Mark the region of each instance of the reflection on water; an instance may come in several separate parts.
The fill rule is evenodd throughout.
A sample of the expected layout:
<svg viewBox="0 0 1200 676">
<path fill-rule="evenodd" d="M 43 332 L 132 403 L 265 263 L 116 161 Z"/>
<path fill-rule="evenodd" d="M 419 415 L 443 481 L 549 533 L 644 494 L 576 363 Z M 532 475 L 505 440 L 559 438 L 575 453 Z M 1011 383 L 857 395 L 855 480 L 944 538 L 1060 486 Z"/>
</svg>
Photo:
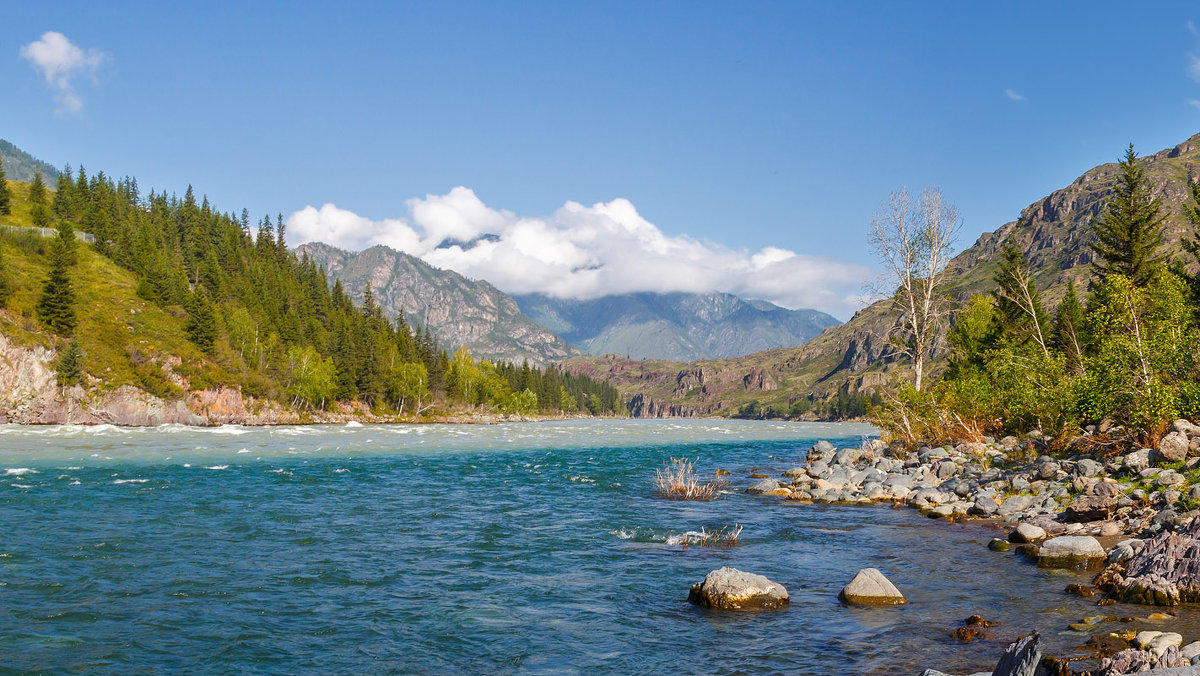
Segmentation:
<svg viewBox="0 0 1200 676">
<path fill-rule="evenodd" d="M 798 506 L 743 493 L 751 468 L 787 468 L 819 437 L 857 444 L 869 427 L 717 421 L 586 421 L 484 426 L 389 426 L 124 430 L 115 428 L 0 428 L 0 643 L 5 665 L 22 670 L 338 672 L 453 672 L 916 673 L 927 666 L 962 672 L 990 667 L 1008 639 L 1038 628 L 1054 651 L 1073 649 L 1088 638 L 1066 627 L 1088 616 L 1145 616 L 1148 610 L 1064 595 L 1064 586 L 1087 577 L 1042 570 L 985 548 L 991 529 L 929 521 L 912 510 L 883 507 Z M 793 604 L 774 613 L 729 614 L 698 609 L 686 603 L 688 586 L 724 564 L 766 575 L 788 587 Z M 732 470 L 730 491 L 715 502 L 665 502 L 652 496 L 653 471 L 672 455 L 697 458 L 700 468 Z M 880 567 L 911 600 L 900 608 L 862 609 L 840 605 L 835 595 L 859 568 Z M 688 532 L 742 524 L 742 545 L 728 550 L 679 545 Z M 993 639 L 962 645 L 947 634 L 972 613 L 1000 622 Z M 1168 625 L 1189 641 L 1200 637 L 1196 614 L 1188 610 Z M 1098 627 L 1120 631 L 1135 625 L 1111 622 Z"/>
</svg>

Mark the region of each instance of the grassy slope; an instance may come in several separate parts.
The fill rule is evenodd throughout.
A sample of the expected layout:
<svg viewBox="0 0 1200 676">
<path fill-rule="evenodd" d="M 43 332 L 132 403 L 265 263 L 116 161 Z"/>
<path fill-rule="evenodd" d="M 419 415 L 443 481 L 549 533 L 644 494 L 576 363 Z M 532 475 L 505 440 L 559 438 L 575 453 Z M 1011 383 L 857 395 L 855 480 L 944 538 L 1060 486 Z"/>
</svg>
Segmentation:
<svg viewBox="0 0 1200 676">
<path fill-rule="evenodd" d="M 181 309 L 171 312 L 136 296 L 136 276 L 79 242 L 78 261 L 70 273 L 77 299 L 78 326 L 76 333 L 85 356 L 84 371 L 101 379 L 107 388 L 131 384 L 168 398 L 183 396 L 183 391 L 168 381 L 160 364 L 163 357 L 174 356 L 183 362 L 175 371 L 192 379 L 194 386 L 233 382 L 232 377 L 205 358 L 187 338 L 182 328 L 184 317 Z M 0 330 L 20 344 L 45 346 L 61 350 L 67 339 L 46 332 L 37 324 L 34 311 L 47 273 L 49 252 L 52 240 L 6 230 L 0 233 L 0 248 L 14 292 L 1 316 Z M 17 199 L 11 216 L 0 216 L 0 224 L 29 226 L 28 184 L 9 181 Z"/>
</svg>

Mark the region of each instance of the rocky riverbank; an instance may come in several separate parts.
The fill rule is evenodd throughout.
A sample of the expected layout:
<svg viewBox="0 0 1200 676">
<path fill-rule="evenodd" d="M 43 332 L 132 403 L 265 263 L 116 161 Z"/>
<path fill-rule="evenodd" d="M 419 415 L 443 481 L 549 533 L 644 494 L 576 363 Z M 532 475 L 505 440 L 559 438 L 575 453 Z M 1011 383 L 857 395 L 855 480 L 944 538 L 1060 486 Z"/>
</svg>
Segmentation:
<svg viewBox="0 0 1200 676">
<path fill-rule="evenodd" d="M 160 365 L 165 377 L 187 393 L 180 399 L 167 400 L 132 385 L 112 387 L 94 379 L 90 383 L 63 387 L 57 382 L 53 366 L 56 354 L 42 346 L 20 346 L 0 331 L 0 423 L 45 425 L 66 424 L 146 427 L 170 424 L 201 426 L 232 424 L 257 426 L 261 425 L 363 423 L 488 423 L 547 419 L 551 417 L 526 417 L 479 411 L 463 411 L 420 416 L 379 416 L 362 404 L 339 404 L 328 410 L 297 410 L 272 400 L 247 396 L 237 386 L 190 390 L 188 381 L 173 370 L 179 361 L 164 360 Z"/>
<path fill-rule="evenodd" d="M 931 518 L 947 520 L 975 520 L 995 524 L 1000 531 L 989 547 L 1027 557 L 1043 567 L 1099 571 L 1092 586 L 1071 585 L 1066 592 L 1096 597 L 1098 607 L 1120 602 L 1165 606 L 1200 602 L 1200 439 L 1200 426 L 1180 419 L 1154 448 L 1138 448 L 1113 442 L 1113 430 L 1090 429 L 1053 456 L 1047 452 L 1052 440 L 1039 433 L 937 447 L 927 446 L 912 453 L 877 440 L 858 448 L 837 448 L 823 441 L 810 448 L 803 464 L 781 470 L 776 477 L 757 472 L 749 493 L 773 496 L 795 503 L 867 504 L 881 502 L 918 509 Z M 1089 658 L 1103 657 L 1099 670 L 1071 672 L 1071 657 L 1041 659 L 1045 673 L 1087 673 L 1107 676 L 1200 663 L 1200 637 L 1171 632 L 1169 613 L 1151 614 L 1163 631 L 1103 631 L 1108 617 L 1084 618 L 1070 629 L 1095 633 L 1088 641 Z"/>
</svg>

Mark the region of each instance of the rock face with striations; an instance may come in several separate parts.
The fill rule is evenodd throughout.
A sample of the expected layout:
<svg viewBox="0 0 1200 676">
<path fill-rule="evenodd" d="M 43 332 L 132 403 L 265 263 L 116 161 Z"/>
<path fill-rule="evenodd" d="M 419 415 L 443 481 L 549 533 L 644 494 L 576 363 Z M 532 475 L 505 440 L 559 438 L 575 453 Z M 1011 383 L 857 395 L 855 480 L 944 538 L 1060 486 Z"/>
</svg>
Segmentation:
<svg viewBox="0 0 1200 676">
<path fill-rule="evenodd" d="M 744 572 L 735 568 L 723 567 L 707 574 L 704 580 L 691 586 L 688 602 L 705 607 L 729 610 L 776 609 L 787 605 L 789 601 L 788 593 L 783 586 L 761 575 Z"/>
<path fill-rule="evenodd" d="M 1113 576 L 1111 567 L 1104 572 L 1110 577 L 1117 597 L 1127 602 L 1168 606 L 1186 603 L 1200 602 L 1200 519 L 1194 519 L 1176 532 L 1163 531 L 1151 540 L 1122 565 L 1123 570 Z"/>
<path fill-rule="evenodd" d="M 368 283 L 384 315 L 394 319 L 402 309 L 410 324 L 417 323 L 430 328 L 442 346 L 452 351 L 464 344 L 476 358 L 544 365 L 577 354 L 577 350 L 521 313 L 514 300 L 485 281 L 472 281 L 452 271 L 437 269 L 414 257 L 379 245 L 355 254 L 320 243 L 308 243 L 297 248 L 297 255 L 306 255 L 325 271 L 331 284 L 338 279 L 351 299 L 361 304 Z"/>
</svg>

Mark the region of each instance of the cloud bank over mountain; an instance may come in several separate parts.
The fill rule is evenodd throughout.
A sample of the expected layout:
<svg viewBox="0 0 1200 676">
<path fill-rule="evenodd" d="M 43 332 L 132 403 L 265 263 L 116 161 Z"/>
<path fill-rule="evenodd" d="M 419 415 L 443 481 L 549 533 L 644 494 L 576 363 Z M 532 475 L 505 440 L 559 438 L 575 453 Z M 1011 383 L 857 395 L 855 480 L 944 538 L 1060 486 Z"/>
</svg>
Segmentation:
<svg viewBox="0 0 1200 676">
<path fill-rule="evenodd" d="M 587 206 L 570 200 L 547 218 L 529 218 L 486 206 L 471 189 L 459 186 L 445 194 L 407 200 L 408 217 L 372 220 L 331 204 L 301 208 L 287 219 L 289 245 L 320 241 L 351 251 L 383 244 L 471 278 L 487 280 L 508 294 L 541 293 L 558 297 L 585 299 L 626 292 L 698 292 L 722 291 L 750 299 L 764 299 L 789 308 L 816 308 L 845 319 L 863 305 L 862 283 L 870 274 L 866 267 L 768 246 L 754 253 L 680 235 L 670 236 L 640 216 L 632 203 L 620 198 Z"/>
</svg>

